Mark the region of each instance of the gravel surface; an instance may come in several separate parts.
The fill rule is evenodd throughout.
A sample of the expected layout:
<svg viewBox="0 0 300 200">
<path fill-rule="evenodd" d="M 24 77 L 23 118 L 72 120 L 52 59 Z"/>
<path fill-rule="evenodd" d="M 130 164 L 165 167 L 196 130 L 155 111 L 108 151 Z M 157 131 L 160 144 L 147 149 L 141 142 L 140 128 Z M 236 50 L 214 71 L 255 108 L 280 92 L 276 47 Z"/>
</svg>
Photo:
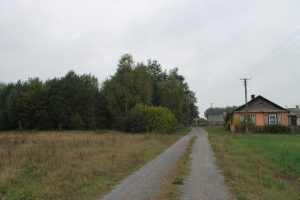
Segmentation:
<svg viewBox="0 0 300 200">
<path fill-rule="evenodd" d="M 192 154 L 191 171 L 186 182 L 184 186 L 184 193 L 183 200 L 224 200 L 229 199 L 229 194 L 228 190 L 224 185 L 223 181 L 223 177 L 219 170 L 216 167 L 214 163 L 214 155 L 211 149 L 210 144 L 207 137 L 207 132 L 200 128 L 193 128 L 192 133 L 198 135 L 198 137 L 195 142 L 192 150 Z"/>
<path fill-rule="evenodd" d="M 160 191 L 160 186 L 162 181 L 166 175 L 168 175 L 170 169 L 176 162 L 184 152 L 189 142 L 193 135 L 193 133 L 189 133 L 167 149 L 167 150 L 148 163 L 138 171 L 128 177 L 113 189 L 110 193 L 103 197 L 103 200 L 149 200 L 154 198 Z"/>
</svg>

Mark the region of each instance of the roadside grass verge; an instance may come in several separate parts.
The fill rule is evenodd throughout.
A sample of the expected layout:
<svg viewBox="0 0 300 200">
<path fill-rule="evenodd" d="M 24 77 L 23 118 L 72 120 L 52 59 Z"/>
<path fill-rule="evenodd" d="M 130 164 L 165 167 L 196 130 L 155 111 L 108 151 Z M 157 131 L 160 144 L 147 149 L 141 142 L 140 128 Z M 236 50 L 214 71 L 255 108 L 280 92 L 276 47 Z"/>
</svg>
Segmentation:
<svg viewBox="0 0 300 200">
<path fill-rule="evenodd" d="M 182 197 L 182 185 L 183 185 L 189 170 L 190 166 L 190 157 L 193 145 L 197 137 L 198 136 L 193 136 L 190 140 L 188 145 L 184 153 L 172 168 L 170 172 L 163 182 L 161 186 L 161 191 L 159 195 L 154 199 L 156 200 L 180 200 Z"/>
<path fill-rule="evenodd" d="M 186 133 L 188 129 L 183 129 L 177 134 L 168 135 L 150 134 L 128 134 L 112 131 L 103 133 L 88 131 L 46 132 L 0 132 L 0 199 L 4 200 L 23 199 L 21 200 L 38 199 L 97 199 L 128 175 L 135 171 L 147 162 L 163 151 Z"/>
<path fill-rule="evenodd" d="M 246 135 L 234 134 L 228 131 L 224 131 L 222 127 L 204 127 L 209 133 L 209 139 L 217 159 L 216 163 L 223 172 L 226 184 L 229 186 L 231 191 L 237 199 L 261 199 L 266 200 L 270 199 L 279 200 L 283 199 L 288 200 L 296 200 L 300 199 L 300 175 L 299 171 L 300 161 L 300 135 Z"/>
</svg>

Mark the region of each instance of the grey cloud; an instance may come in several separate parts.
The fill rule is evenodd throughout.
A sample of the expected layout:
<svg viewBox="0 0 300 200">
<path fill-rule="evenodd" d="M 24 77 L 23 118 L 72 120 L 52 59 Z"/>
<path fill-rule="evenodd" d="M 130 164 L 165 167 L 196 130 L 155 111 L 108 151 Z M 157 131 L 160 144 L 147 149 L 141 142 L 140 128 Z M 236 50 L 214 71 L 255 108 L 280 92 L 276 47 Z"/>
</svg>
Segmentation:
<svg viewBox="0 0 300 200">
<path fill-rule="evenodd" d="M 300 103 L 300 96 L 294 91 L 299 79 L 300 50 L 282 60 L 268 70 L 262 70 L 263 66 L 257 69 L 252 74 L 248 73 L 259 61 L 263 59 L 282 41 L 290 34 L 300 27 L 298 20 L 300 16 L 299 10 L 300 4 L 297 0 L 276 1 L 266 0 L 245 1 L 231 0 L 227 1 L 215 0 L 208 1 L 188 0 L 168 0 L 164 1 L 154 0 L 119 0 L 87 1 L 55 0 L 51 1 L 41 0 L 30 1 L 12 0 L 1 0 L 0 8 L 0 81 L 8 82 L 35 76 L 45 79 L 56 76 L 61 76 L 71 69 L 75 70 L 79 73 L 93 73 L 102 81 L 116 70 L 118 60 L 123 53 L 131 53 L 137 61 L 152 59 L 156 59 L 167 69 L 178 67 L 185 76 L 191 87 L 197 94 L 201 116 L 212 101 L 215 106 L 238 105 L 243 103 L 243 88 L 239 78 L 243 76 L 251 75 L 253 79 L 249 83 L 249 93 L 260 94 L 281 105 L 293 106 Z M 300 45 L 299 38 L 295 38 L 291 43 Z"/>
</svg>

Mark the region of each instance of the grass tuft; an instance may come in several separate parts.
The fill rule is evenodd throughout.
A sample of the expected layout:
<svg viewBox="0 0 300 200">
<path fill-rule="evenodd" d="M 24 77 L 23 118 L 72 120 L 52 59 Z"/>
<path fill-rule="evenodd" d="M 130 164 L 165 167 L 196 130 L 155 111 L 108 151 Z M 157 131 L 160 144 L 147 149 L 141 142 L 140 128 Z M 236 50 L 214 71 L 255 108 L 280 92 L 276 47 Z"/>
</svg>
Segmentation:
<svg viewBox="0 0 300 200">
<path fill-rule="evenodd" d="M 179 178 L 177 177 L 173 182 L 174 185 L 183 185 L 184 183 L 184 179 L 183 178 Z"/>
</svg>

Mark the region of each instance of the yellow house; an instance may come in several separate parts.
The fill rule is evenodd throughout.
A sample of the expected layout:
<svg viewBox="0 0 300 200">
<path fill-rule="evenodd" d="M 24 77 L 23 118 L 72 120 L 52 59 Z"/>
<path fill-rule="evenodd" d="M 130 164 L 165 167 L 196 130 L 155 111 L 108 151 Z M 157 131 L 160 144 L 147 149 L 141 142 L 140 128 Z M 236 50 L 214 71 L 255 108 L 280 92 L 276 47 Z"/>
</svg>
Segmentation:
<svg viewBox="0 0 300 200">
<path fill-rule="evenodd" d="M 244 121 L 245 117 L 248 116 L 248 121 L 252 121 L 255 125 L 259 127 L 263 127 L 265 125 L 279 124 L 283 125 L 288 126 L 288 115 L 289 111 L 285 109 L 265 98 L 261 96 L 260 95 L 256 97 L 253 94 L 251 97 L 251 101 L 250 101 L 246 104 L 241 106 L 235 110 L 232 114 L 230 130 L 234 132 L 237 130 L 237 127 L 241 121 Z"/>
</svg>

